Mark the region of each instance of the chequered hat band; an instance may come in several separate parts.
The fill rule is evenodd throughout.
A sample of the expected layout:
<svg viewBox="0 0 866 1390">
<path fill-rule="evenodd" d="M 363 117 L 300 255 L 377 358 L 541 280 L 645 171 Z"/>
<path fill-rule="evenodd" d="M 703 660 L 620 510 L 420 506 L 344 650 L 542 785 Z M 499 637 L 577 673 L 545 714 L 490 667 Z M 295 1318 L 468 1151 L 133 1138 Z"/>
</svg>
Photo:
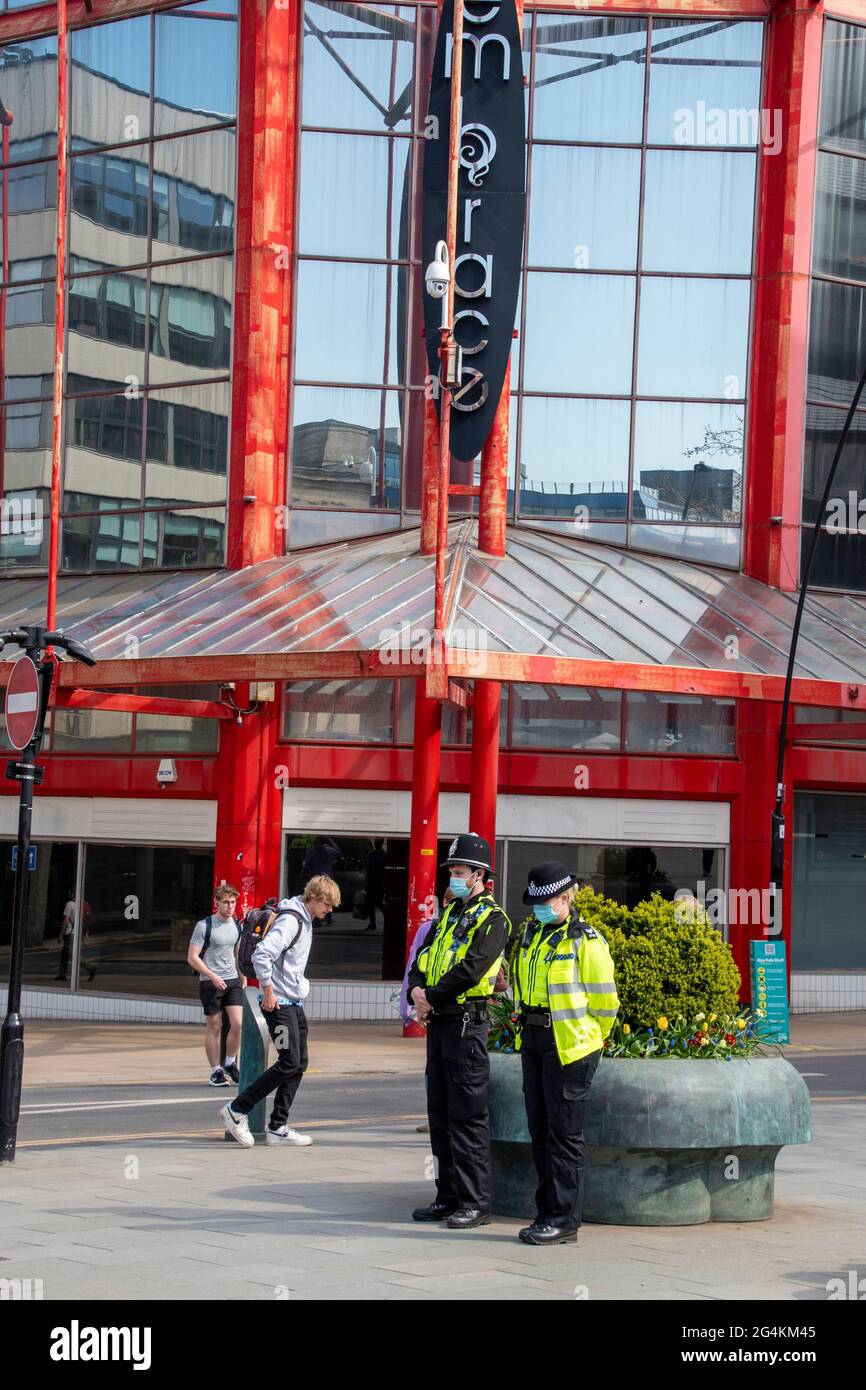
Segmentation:
<svg viewBox="0 0 866 1390">
<path fill-rule="evenodd" d="M 544 884 L 538 885 L 530 883 L 528 886 L 528 892 L 530 896 L 550 895 L 571 885 L 572 881 L 572 876 L 570 875 L 565 878 L 549 884 Z"/>
</svg>

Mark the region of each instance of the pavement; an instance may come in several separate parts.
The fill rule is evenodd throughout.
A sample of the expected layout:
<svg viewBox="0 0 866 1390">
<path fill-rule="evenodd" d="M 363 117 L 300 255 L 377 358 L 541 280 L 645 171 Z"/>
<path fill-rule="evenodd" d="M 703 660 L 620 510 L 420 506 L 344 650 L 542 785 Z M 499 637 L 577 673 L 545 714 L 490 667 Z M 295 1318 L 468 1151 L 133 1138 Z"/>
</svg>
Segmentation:
<svg viewBox="0 0 866 1390">
<path fill-rule="evenodd" d="M 28 1024 L 22 1121 L 16 1163 L 0 1170 L 0 1279 L 41 1279 L 43 1299 L 448 1300 L 467 1294 L 485 1300 L 827 1301 L 829 1280 L 866 1277 L 866 1200 L 862 1180 L 866 1082 L 866 1014 L 796 1016 L 789 1055 L 813 1091 L 813 1143 L 783 1149 L 777 1161 L 775 1215 L 769 1222 L 658 1228 L 584 1226 L 579 1246 L 537 1250 L 517 1242 L 518 1221 L 502 1218 L 474 1232 L 454 1233 L 411 1223 L 410 1209 L 431 1198 L 429 1138 L 415 1130 L 423 1111 L 423 1042 L 403 1039 L 394 1023 L 318 1024 L 311 1031 L 311 1067 L 299 1093 L 295 1123 L 315 1138 L 310 1149 L 242 1148 L 224 1141 L 216 1111 L 233 1092 L 205 1088 L 200 1028 L 45 1021 Z"/>
</svg>

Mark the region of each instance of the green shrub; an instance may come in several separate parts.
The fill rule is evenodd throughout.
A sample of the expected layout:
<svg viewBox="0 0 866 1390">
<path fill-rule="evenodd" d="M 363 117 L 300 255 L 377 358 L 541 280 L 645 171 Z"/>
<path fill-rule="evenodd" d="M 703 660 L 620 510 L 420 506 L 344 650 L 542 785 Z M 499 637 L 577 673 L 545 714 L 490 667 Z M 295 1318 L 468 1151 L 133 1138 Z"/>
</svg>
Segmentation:
<svg viewBox="0 0 866 1390">
<path fill-rule="evenodd" d="M 573 904 L 583 919 L 605 938 L 612 955 L 620 1008 L 614 1028 L 604 1045 L 607 1055 L 732 1057 L 752 1055 L 762 1040 L 762 1019 L 738 1003 L 741 976 L 727 944 L 697 904 L 674 903 L 655 894 L 631 910 L 587 888 L 574 893 Z M 514 1050 L 513 1002 L 506 995 L 492 1007 L 490 1050 Z M 522 936 L 527 919 L 516 927 L 511 940 L 515 946 Z"/>
</svg>

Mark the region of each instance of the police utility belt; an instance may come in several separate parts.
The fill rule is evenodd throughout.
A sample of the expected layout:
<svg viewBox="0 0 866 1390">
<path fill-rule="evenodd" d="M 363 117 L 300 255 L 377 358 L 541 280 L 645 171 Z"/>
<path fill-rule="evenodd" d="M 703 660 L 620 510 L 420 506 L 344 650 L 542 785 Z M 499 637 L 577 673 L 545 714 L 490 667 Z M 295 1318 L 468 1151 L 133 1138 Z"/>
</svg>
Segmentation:
<svg viewBox="0 0 866 1390">
<path fill-rule="evenodd" d="M 461 1004 L 457 1003 L 433 1007 L 432 1016 L 436 1018 L 445 1017 L 459 1017 L 465 1022 L 489 1022 L 488 1007 L 489 999 L 470 999 Z"/>
<path fill-rule="evenodd" d="M 551 1028 L 552 1024 L 550 1009 L 542 1006 L 529 1006 L 521 1005 L 518 1020 L 519 1026 L 531 1026 Z"/>
</svg>

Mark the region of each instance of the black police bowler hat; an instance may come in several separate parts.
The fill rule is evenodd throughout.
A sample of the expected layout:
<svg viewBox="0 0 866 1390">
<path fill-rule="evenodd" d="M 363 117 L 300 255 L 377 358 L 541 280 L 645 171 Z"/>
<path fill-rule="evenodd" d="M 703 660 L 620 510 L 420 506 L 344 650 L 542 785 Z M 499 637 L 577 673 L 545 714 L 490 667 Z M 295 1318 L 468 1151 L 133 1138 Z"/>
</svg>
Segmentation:
<svg viewBox="0 0 866 1390">
<path fill-rule="evenodd" d="M 450 843 L 447 857 L 443 865 L 462 864 L 492 872 L 492 852 L 488 840 L 471 832 L 456 836 Z"/>
<path fill-rule="evenodd" d="M 546 861 L 537 865 L 530 870 L 528 878 L 528 886 L 523 896 L 524 905 L 548 902 L 569 888 L 578 884 L 579 880 L 559 861 Z"/>
</svg>

